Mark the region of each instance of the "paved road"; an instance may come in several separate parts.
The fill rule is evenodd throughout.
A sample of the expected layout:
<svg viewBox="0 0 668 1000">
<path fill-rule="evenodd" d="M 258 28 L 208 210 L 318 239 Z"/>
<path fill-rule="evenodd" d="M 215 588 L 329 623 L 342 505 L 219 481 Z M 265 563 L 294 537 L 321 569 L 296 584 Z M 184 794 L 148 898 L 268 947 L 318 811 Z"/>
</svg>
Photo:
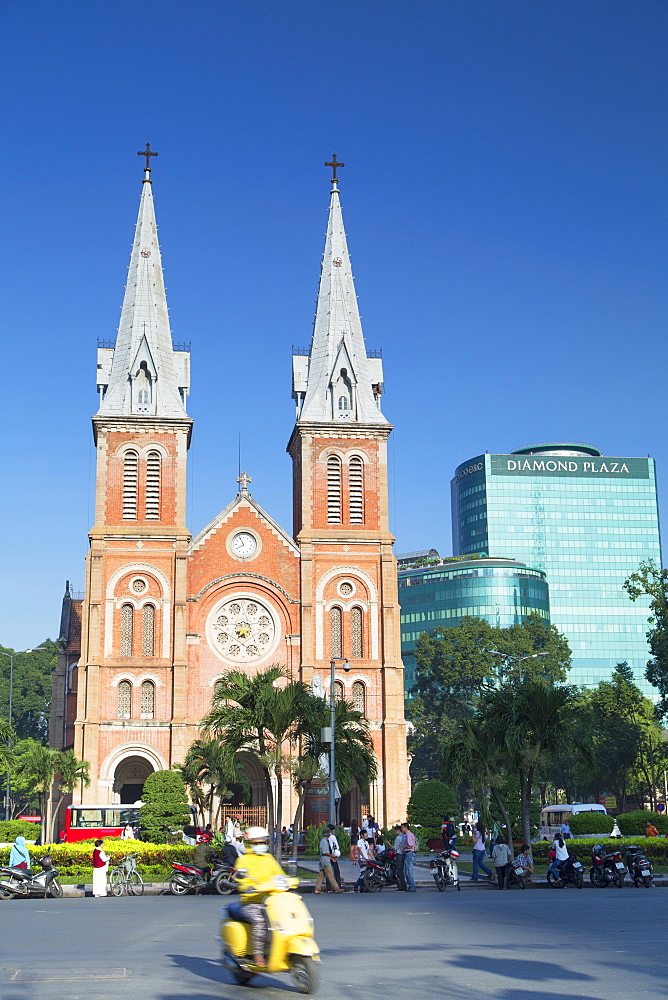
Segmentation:
<svg viewBox="0 0 668 1000">
<path fill-rule="evenodd" d="M 495 890 L 439 894 L 430 888 L 409 896 L 388 891 L 379 895 L 307 896 L 322 952 L 320 1000 L 349 1000 L 355 996 L 396 1000 L 474 1000 L 628 1000 L 632 997 L 665 998 L 668 966 L 664 955 L 668 929 L 668 894 L 665 890 L 626 890 L 505 892 Z M 2 954 L 0 958 L 0 1000 L 115 1000 L 126 996 L 136 1000 L 280 1000 L 293 992 L 287 976 L 262 977 L 249 987 L 236 986 L 217 962 L 213 933 L 221 900 L 211 897 L 116 899 L 19 900 L 0 903 Z"/>
</svg>

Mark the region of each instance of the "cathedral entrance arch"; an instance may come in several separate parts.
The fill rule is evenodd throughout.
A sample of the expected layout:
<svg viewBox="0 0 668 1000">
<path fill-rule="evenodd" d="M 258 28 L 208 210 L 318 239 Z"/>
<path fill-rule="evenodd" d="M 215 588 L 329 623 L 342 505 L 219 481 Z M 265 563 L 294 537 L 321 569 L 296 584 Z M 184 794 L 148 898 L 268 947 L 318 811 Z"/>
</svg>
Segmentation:
<svg viewBox="0 0 668 1000">
<path fill-rule="evenodd" d="M 107 756 L 101 768 L 100 775 L 101 780 L 111 791 L 111 800 L 115 803 L 131 804 L 140 799 L 144 784 L 148 776 L 155 771 L 168 769 L 168 764 L 155 748 L 139 743 L 119 746 Z"/>
</svg>

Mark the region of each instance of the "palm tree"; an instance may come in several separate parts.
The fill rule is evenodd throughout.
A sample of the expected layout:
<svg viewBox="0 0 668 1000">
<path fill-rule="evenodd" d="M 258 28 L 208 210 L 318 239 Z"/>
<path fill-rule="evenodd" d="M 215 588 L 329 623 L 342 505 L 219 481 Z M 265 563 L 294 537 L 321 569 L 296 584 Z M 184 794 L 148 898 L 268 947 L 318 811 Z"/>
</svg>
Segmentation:
<svg viewBox="0 0 668 1000">
<path fill-rule="evenodd" d="M 19 776 L 30 783 L 34 790 L 38 792 L 40 800 L 41 824 L 40 843 L 46 843 L 48 830 L 51 826 L 51 795 L 54 778 L 58 770 L 61 756 L 59 751 L 41 745 L 33 741 L 18 758 L 16 770 Z"/>
<path fill-rule="evenodd" d="M 375 781 L 378 771 L 378 766 L 368 721 L 362 713 L 356 710 L 351 702 L 340 700 L 335 704 L 335 725 L 334 729 L 336 781 L 343 795 L 357 784 L 363 788 Z M 326 780 L 328 767 L 322 765 L 329 752 L 329 744 L 321 741 L 322 729 L 329 727 L 329 706 L 327 700 L 309 694 L 301 727 L 301 752 L 293 772 L 293 783 L 298 795 L 298 802 L 293 823 L 293 860 L 298 856 L 298 838 L 305 796 L 315 780 Z"/>
<path fill-rule="evenodd" d="M 501 797 L 500 791 L 504 781 L 508 755 L 503 736 L 489 724 L 480 718 L 459 720 L 453 733 L 446 739 L 442 760 L 443 772 L 456 784 L 462 781 L 467 781 L 476 793 L 482 813 L 484 809 L 485 789 L 489 788 L 501 815 L 507 832 L 508 843 L 512 850 L 512 826 L 504 803 Z"/>
<path fill-rule="evenodd" d="M 181 774 L 189 794 L 189 796 L 196 809 L 199 816 L 200 824 L 203 828 L 206 823 L 206 812 L 208 805 L 208 795 L 203 791 L 201 774 L 199 765 L 193 761 L 186 760 L 183 764 L 175 764 L 174 769 Z"/>
<path fill-rule="evenodd" d="M 218 796 L 218 806 L 216 812 L 216 821 L 220 812 L 222 800 L 227 790 L 228 781 L 234 780 L 236 774 L 230 766 L 227 755 L 219 739 L 197 739 L 192 743 L 187 752 L 184 767 L 180 769 L 185 781 L 187 776 L 193 778 L 193 785 L 200 791 L 201 811 L 204 816 L 204 809 L 208 809 L 208 822 L 214 824 L 214 798 Z M 202 792 L 202 783 L 210 785 L 208 795 Z"/>
<path fill-rule="evenodd" d="M 77 784 L 83 783 L 84 787 L 90 787 L 90 764 L 86 761 L 79 760 L 72 749 L 59 752 L 56 769 L 59 779 L 59 796 L 58 801 L 53 811 L 53 825 L 52 836 L 54 843 L 56 839 L 56 827 L 60 806 L 66 794 L 72 794 Z"/>
<path fill-rule="evenodd" d="M 6 719 L 0 717 L 0 773 L 6 773 L 11 770 L 14 760 L 13 745 L 16 739 L 14 731 Z"/>
<path fill-rule="evenodd" d="M 265 782 L 270 843 L 275 843 L 276 855 L 280 858 L 281 845 L 280 836 L 274 839 L 275 828 L 282 821 L 282 777 L 290 754 L 285 755 L 285 745 L 295 742 L 298 738 L 307 700 L 310 696 L 308 686 L 298 681 L 281 682 L 287 677 L 282 667 L 274 665 L 251 677 L 240 671 L 230 671 L 216 685 L 211 712 L 201 721 L 205 735 L 215 737 L 220 743 L 229 773 L 239 773 L 239 753 L 251 753 L 261 765 Z M 276 810 L 274 804 L 272 773 L 277 776 Z"/>
</svg>

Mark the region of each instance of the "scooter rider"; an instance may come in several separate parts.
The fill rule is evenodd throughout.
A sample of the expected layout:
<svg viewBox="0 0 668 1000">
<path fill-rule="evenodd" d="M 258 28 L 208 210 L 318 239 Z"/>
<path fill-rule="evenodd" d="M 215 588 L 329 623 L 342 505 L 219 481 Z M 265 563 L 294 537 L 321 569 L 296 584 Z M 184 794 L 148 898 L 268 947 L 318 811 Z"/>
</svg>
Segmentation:
<svg viewBox="0 0 668 1000">
<path fill-rule="evenodd" d="M 263 968 L 266 964 L 263 954 L 266 936 L 266 925 L 263 904 L 267 890 L 258 892 L 257 887 L 266 882 L 274 875 L 286 875 L 269 850 L 269 835 L 267 830 L 261 827 L 251 827 L 246 832 L 245 837 L 248 847 L 246 854 L 238 858 L 235 866 L 237 873 L 241 903 L 230 906 L 227 910 L 233 918 L 251 924 L 251 932 L 254 954 L 253 961 L 255 965 Z"/>
<path fill-rule="evenodd" d="M 212 837 L 208 834 L 203 834 L 195 849 L 193 860 L 193 865 L 201 870 L 204 878 L 208 880 L 210 873 L 210 868 L 208 863 L 211 857 L 214 852 L 211 843 Z"/>
</svg>

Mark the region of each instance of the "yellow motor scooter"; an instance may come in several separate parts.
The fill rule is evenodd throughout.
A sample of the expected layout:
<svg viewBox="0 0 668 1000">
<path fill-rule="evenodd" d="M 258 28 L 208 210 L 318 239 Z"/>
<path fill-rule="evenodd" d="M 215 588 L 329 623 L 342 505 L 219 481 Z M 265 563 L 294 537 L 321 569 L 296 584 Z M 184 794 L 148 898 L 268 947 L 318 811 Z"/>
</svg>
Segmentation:
<svg viewBox="0 0 668 1000">
<path fill-rule="evenodd" d="M 269 881 L 257 885 L 257 893 L 267 893 L 264 902 L 268 931 L 264 954 L 267 966 L 257 966 L 253 961 L 253 951 L 250 925 L 236 918 L 238 903 L 219 910 L 225 918 L 220 927 L 219 938 L 222 950 L 221 962 L 235 977 L 238 983 L 245 984 L 254 976 L 264 973 L 290 972 L 295 986 L 300 993 L 311 994 L 317 989 L 318 979 L 315 963 L 320 961 L 319 949 L 314 939 L 314 922 L 301 897 L 290 890 L 296 888 L 298 880 L 282 875 L 273 875 Z"/>
</svg>

